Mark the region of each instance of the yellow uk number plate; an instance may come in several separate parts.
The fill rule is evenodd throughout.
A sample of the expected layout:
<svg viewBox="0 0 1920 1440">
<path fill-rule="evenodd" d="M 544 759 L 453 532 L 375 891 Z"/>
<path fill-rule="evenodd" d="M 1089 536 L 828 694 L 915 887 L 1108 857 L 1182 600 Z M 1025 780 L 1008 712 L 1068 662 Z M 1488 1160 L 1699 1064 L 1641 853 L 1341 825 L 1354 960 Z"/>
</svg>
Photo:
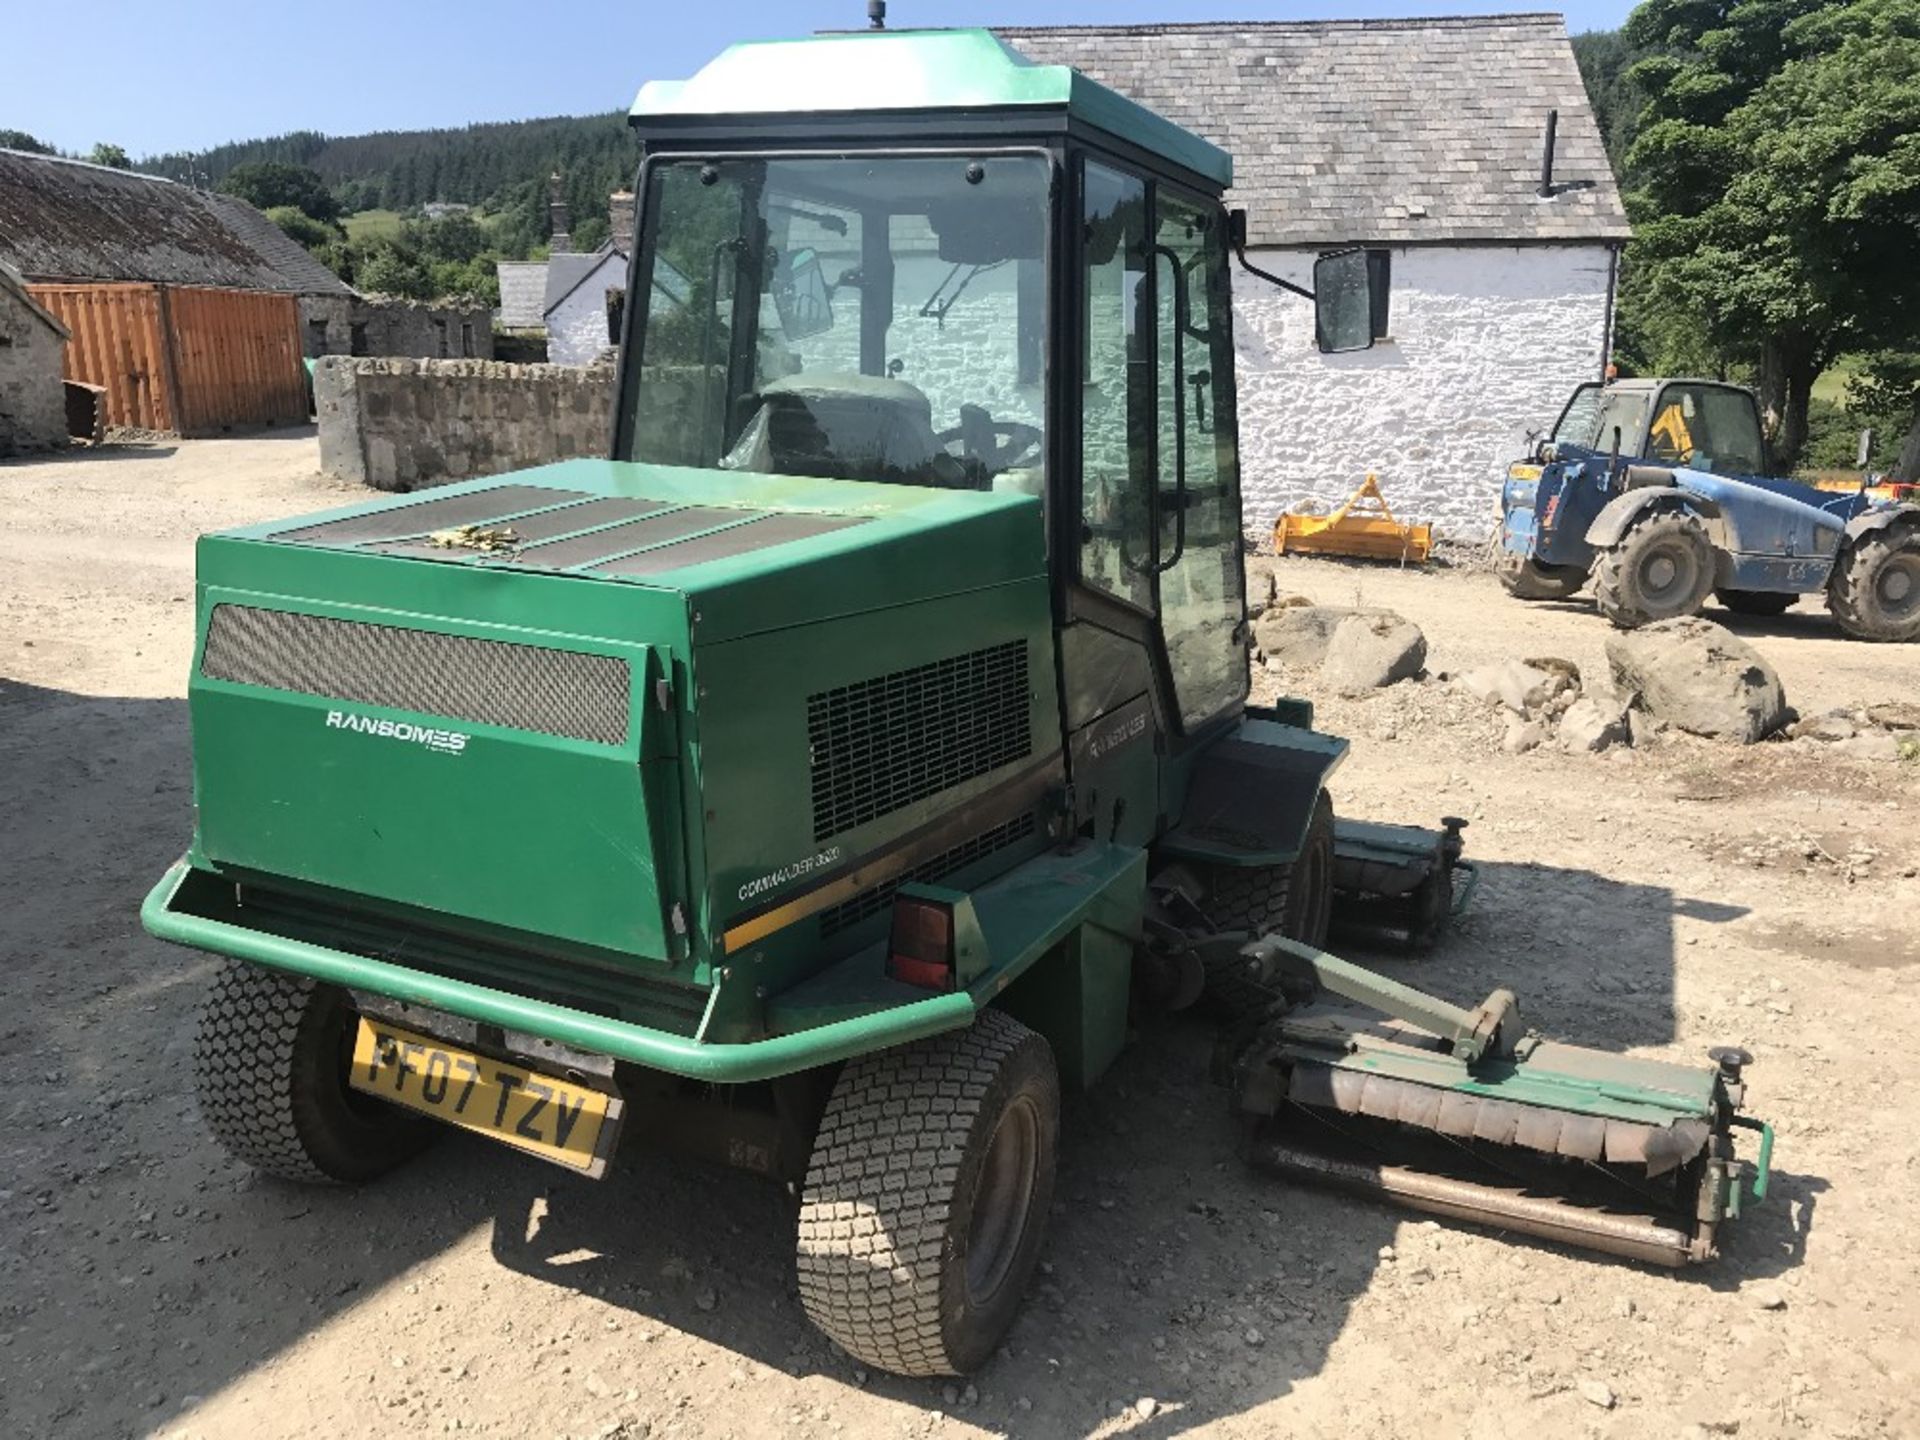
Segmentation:
<svg viewBox="0 0 1920 1440">
<path fill-rule="evenodd" d="M 470 1052 L 446 1042 L 363 1016 L 358 1021 L 349 1083 L 356 1089 L 473 1131 L 596 1178 L 602 1176 L 616 1137 L 622 1104 L 617 1094 Z"/>
</svg>

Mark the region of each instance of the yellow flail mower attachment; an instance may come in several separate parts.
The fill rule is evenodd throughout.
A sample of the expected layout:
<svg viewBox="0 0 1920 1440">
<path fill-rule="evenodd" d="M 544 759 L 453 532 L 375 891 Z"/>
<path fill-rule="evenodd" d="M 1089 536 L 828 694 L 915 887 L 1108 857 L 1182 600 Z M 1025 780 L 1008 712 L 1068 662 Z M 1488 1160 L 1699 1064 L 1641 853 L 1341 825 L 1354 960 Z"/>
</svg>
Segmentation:
<svg viewBox="0 0 1920 1440">
<path fill-rule="evenodd" d="M 1286 512 L 1276 521 L 1274 535 L 1275 554 L 1302 553 L 1335 555 L 1425 563 L 1432 550 L 1432 527 L 1428 524 L 1403 523 L 1397 520 L 1380 491 L 1376 476 L 1370 472 L 1363 483 L 1331 515 L 1319 516 Z"/>
</svg>

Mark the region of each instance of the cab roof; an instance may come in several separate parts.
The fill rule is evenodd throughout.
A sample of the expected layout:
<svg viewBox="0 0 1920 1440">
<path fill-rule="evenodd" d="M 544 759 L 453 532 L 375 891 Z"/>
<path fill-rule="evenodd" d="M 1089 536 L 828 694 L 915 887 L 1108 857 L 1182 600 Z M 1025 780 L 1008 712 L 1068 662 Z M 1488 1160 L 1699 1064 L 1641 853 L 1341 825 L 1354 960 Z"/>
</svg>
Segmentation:
<svg viewBox="0 0 1920 1440">
<path fill-rule="evenodd" d="M 730 47 L 687 80 L 649 82 L 640 89 L 629 118 L 643 129 L 686 122 L 818 116 L 899 116 L 908 112 L 986 114 L 1055 112 L 1090 125 L 1224 187 L 1232 183 L 1232 161 L 1227 152 L 1070 67 L 1034 63 L 986 29 L 888 30 L 827 33 L 801 39 L 741 42 Z"/>
</svg>

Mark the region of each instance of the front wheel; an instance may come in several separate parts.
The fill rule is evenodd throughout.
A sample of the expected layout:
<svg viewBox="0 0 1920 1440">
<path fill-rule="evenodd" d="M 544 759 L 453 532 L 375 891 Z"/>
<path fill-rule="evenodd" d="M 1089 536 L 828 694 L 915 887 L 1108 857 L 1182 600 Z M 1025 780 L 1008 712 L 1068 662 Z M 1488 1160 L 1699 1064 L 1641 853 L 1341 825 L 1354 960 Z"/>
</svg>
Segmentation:
<svg viewBox="0 0 1920 1440">
<path fill-rule="evenodd" d="M 1289 864 L 1258 867 L 1215 866 L 1209 873 L 1210 890 L 1207 899 L 1209 917 L 1221 930 L 1246 932 L 1255 937 L 1275 933 L 1320 949 L 1325 943 L 1332 913 L 1335 817 L 1331 798 L 1323 790 L 1316 802 L 1299 855 Z M 1244 966 L 1237 956 L 1209 956 L 1205 995 L 1211 1009 L 1229 1019 L 1263 1008 L 1273 1000 L 1272 992 L 1244 977 Z"/>
<path fill-rule="evenodd" d="M 1593 572 L 1594 595 L 1599 610 L 1618 628 L 1631 629 L 1662 620 L 1697 614 L 1713 587 L 1715 572 L 1714 552 L 1700 519 L 1687 511 L 1668 508 L 1640 514 L 1619 541 L 1601 553 Z"/>
<path fill-rule="evenodd" d="M 1059 1122 L 1059 1085 L 1051 1049 L 1043 1037 L 999 1011 L 988 1010 L 969 1029 L 857 1058 L 845 1065 L 834 1086 L 809 1161 L 797 1236 L 797 1273 L 802 1304 L 814 1324 L 856 1358 L 899 1375 L 964 1375 L 988 1360 L 1011 1324 L 1038 1255 L 1052 1198 Z"/>
<path fill-rule="evenodd" d="M 1828 604 L 1843 631 L 1851 637 L 1874 641 L 1905 642 L 1920 640 L 1920 524 L 1908 523 L 1879 530 L 1862 537 L 1841 559 L 1830 584 Z"/>
<path fill-rule="evenodd" d="M 210 1130 L 229 1152 L 256 1169 L 283 1179 L 313 1183 L 359 1182 L 371 1179 L 406 1161 L 432 1141 L 433 1123 L 350 1088 L 347 1082 L 356 1013 L 345 990 L 306 977 L 265 970 L 230 959 L 216 977 L 202 1009 L 192 1058 L 199 1107 Z"/>
<path fill-rule="evenodd" d="M 1588 572 L 1580 567 L 1551 565 L 1527 557 L 1516 567 L 1500 571 L 1501 582 L 1509 594 L 1525 600 L 1559 600 L 1574 596 L 1588 581 Z"/>
</svg>

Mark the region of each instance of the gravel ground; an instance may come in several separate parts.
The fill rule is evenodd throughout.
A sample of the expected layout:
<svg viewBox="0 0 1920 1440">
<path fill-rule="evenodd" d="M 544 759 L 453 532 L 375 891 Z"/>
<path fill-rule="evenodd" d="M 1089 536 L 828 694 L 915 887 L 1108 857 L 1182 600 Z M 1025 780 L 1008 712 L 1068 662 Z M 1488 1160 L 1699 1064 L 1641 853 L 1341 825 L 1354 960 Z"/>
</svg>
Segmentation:
<svg viewBox="0 0 1920 1440">
<path fill-rule="evenodd" d="M 1781 1128 L 1774 1197 L 1735 1229 L 1716 1268 L 1677 1276 L 1457 1230 L 1242 1172 L 1199 1021 L 1147 1021 L 1103 1087 L 1068 1102 L 1059 1199 L 1042 1272 L 1003 1353 L 969 1383 L 910 1382 L 864 1372 L 808 1328 L 793 1293 L 791 1203 L 768 1183 L 630 1146 L 598 1185 L 458 1135 L 377 1187 L 314 1192 L 256 1180 L 217 1150 L 197 1123 L 187 1070 L 193 1011 L 211 964 L 143 936 L 139 898 L 185 843 L 191 812 L 183 686 L 191 647 L 192 537 L 201 530 L 341 503 L 351 493 L 316 476 L 311 431 L 271 438 L 127 446 L 0 470 L 0 796 L 0 1063 L 0 1406 L 8 1436 L 506 1436 L 1225 1435 L 1875 1436 L 1920 1434 L 1920 1306 L 1915 1245 L 1920 1120 L 1906 1096 L 1906 1027 L 1920 1002 L 1920 777 L 1913 766 L 1856 762 L 1809 742 L 1735 749 L 1667 736 L 1645 752 L 1501 754 L 1497 720 L 1438 678 L 1353 701 L 1317 694 L 1323 724 L 1356 742 L 1336 789 L 1343 814 L 1414 820 L 1463 813 L 1487 877 L 1476 909 L 1432 958 L 1380 963 L 1458 1000 L 1510 982 L 1543 1030 L 1607 1048 L 1690 1059 L 1722 1040 L 1753 1048 L 1752 1108 Z M 1544 653 L 1599 667 L 1606 627 L 1585 606 L 1510 602 L 1487 576 L 1282 561 L 1282 591 L 1395 607 L 1427 629 L 1430 674 Z M 1738 627 L 1778 668 L 1802 711 L 1920 696 L 1920 648 L 1850 644 L 1811 611 Z"/>
</svg>

